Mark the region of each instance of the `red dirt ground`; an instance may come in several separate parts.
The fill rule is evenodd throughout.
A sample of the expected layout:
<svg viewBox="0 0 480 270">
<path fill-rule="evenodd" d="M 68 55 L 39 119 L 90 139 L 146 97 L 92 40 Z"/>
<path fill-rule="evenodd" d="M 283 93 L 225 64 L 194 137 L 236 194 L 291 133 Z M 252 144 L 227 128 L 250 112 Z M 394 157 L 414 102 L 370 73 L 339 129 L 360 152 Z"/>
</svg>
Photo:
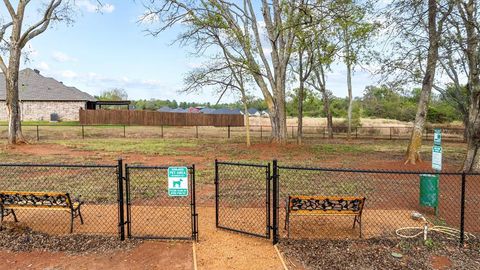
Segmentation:
<svg viewBox="0 0 480 270">
<path fill-rule="evenodd" d="M 138 247 L 129 251 L 123 251 L 107 254 L 68 255 L 63 253 L 39 252 L 41 251 L 13 253 L 4 251 L 0 251 L 0 269 L 94 269 L 116 269 L 120 270 L 127 269 L 131 270 L 140 269 L 175 269 L 182 270 L 193 269 L 192 250 L 191 243 L 176 243 L 154 242 L 144 242 Z"/>
</svg>

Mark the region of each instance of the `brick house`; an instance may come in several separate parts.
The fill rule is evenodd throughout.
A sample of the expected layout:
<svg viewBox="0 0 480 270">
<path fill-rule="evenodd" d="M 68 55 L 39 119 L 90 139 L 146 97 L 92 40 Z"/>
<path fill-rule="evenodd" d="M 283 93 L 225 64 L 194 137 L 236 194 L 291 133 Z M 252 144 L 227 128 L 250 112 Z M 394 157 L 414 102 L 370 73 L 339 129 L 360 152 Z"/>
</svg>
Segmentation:
<svg viewBox="0 0 480 270">
<path fill-rule="evenodd" d="M 51 115 L 54 114 L 58 115 L 59 119 L 65 121 L 79 121 L 79 110 L 90 108 L 94 105 L 96 101 L 94 97 L 74 87 L 70 87 L 52 78 L 42 76 L 38 70 L 33 70 L 28 68 L 20 71 L 19 76 L 19 95 L 21 115 L 22 121 L 47 121 L 51 120 Z M 6 95 L 6 88 L 4 75 L 0 72 L 0 121 L 7 121 L 7 110 L 5 101 Z"/>
</svg>

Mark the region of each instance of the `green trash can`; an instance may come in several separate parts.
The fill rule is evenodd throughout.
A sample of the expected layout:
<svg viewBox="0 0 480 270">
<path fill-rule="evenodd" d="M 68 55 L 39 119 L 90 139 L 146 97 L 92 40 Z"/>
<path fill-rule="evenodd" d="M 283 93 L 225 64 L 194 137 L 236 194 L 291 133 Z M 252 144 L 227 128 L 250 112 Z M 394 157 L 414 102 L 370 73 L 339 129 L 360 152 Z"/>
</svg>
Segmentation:
<svg viewBox="0 0 480 270">
<path fill-rule="evenodd" d="M 424 174 L 420 175 L 420 206 L 434 207 L 436 211 L 438 206 L 439 188 L 439 176 L 437 175 L 427 174 Z"/>
</svg>

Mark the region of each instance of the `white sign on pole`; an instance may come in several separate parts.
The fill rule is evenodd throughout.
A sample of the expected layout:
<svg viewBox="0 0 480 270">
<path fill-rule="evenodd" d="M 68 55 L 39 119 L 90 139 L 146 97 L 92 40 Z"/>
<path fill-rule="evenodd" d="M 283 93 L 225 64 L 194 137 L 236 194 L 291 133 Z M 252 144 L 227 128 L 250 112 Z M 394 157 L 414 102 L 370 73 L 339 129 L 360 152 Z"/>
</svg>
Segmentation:
<svg viewBox="0 0 480 270">
<path fill-rule="evenodd" d="M 442 169 L 442 147 L 440 146 L 433 146 L 432 151 L 432 169 L 436 170 L 437 171 L 441 171 Z"/>
<path fill-rule="evenodd" d="M 188 168 L 186 167 L 169 167 L 168 170 L 168 195 L 172 197 L 177 197 L 188 196 Z"/>
</svg>

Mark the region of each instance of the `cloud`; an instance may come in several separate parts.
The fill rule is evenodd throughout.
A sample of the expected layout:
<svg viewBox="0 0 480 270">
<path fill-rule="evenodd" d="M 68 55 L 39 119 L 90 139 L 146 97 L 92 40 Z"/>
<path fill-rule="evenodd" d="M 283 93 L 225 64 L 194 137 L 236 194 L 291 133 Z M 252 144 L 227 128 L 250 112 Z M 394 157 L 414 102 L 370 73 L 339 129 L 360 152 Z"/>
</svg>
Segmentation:
<svg viewBox="0 0 480 270">
<path fill-rule="evenodd" d="M 115 6 L 111 4 L 106 4 L 102 6 L 100 10 L 103 13 L 111 13 L 115 10 Z"/>
<path fill-rule="evenodd" d="M 41 61 L 38 67 L 41 71 L 49 71 L 50 69 L 49 65 L 45 62 L 42 61 L 42 63 Z"/>
<path fill-rule="evenodd" d="M 61 76 L 64 78 L 71 79 L 76 78 L 78 77 L 77 73 L 74 72 L 70 70 L 66 70 L 61 72 Z"/>
<path fill-rule="evenodd" d="M 75 3 L 80 8 L 92 13 L 96 12 L 105 13 L 111 13 L 115 10 L 115 6 L 111 4 L 107 3 L 102 3 L 101 5 L 94 1 L 90 0 L 79 0 L 75 1 Z"/>
<path fill-rule="evenodd" d="M 77 60 L 77 59 L 70 56 L 65 53 L 58 51 L 54 51 L 52 55 L 53 59 L 58 62 L 76 62 Z"/>
</svg>

